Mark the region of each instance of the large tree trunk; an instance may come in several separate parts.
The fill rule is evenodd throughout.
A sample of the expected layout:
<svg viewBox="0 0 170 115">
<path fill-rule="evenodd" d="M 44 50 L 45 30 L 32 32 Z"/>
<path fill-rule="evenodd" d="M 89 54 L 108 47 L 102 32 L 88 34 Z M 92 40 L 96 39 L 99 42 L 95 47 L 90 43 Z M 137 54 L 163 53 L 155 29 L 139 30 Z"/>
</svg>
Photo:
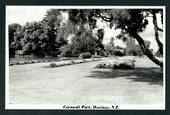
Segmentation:
<svg viewBox="0 0 170 115">
<path fill-rule="evenodd" d="M 138 42 L 142 50 L 146 56 L 150 59 L 156 64 L 160 66 L 162 69 L 163 67 L 163 62 L 162 62 L 155 58 L 150 50 L 146 47 L 144 42 L 142 38 L 135 32 L 131 32 L 131 34 Z"/>
<path fill-rule="evenodd" d="M 153 16 L 153 22 L 155 33 L 155 38 L 159 47 L 159 49 L 158 49 L 163 56 L 163 45 L 159 39 L 158 27 L 157 22 L 156 14 L 153 10 L 152 14 Z"/>
</svg>

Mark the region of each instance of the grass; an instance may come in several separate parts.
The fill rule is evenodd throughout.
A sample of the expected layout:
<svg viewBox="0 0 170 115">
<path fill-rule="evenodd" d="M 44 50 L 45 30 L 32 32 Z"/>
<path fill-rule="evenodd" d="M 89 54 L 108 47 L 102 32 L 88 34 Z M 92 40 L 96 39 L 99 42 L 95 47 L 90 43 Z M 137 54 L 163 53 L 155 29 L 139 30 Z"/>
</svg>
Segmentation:
<svg viewBox="0 0 170 115">
<path fill-rule="evenodd" d="M 136 105 L 136 104 L 145 106 L 147 104 L 159 105 L 163 105 L 163 74 L 161 69 L 151 61 L 145 57 L 143 58 L 138 58 L 138 56 L 135 60 L 136 69 L 132 70 L 121 70 L 97 69 L 93 68 L 101 61 L 88 62 L 90 63 L 75 64 L 68 66 L 63 66 L 59 68 L 44 68 L 44 66 L 48 66 L 52 62 L 43 63 L 31 64 L 12 66 L 9 67 L 9 102 L 13 104 L 68 104 L 66 103 L 73 104 L 125 104 Z M 103 60 L 107 61 L 110 58 L 103 58 Z M 121 57 L 128 59 L 132 57 Z M 116 57 L 113 58 L 116 60 Z"/>
</svg>

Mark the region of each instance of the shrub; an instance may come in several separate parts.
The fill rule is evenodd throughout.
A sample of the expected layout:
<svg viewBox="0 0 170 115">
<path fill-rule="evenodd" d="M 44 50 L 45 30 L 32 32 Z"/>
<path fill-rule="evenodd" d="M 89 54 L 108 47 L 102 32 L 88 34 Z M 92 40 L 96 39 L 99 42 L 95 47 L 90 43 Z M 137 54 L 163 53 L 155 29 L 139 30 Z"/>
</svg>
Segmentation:
<svg viewBox="0 0 170 115">
<path fill-rule="evenodd" d="M 61 53 L 60 56 L 61 57 L 72 57 L 72 45 L 66 45 L 60 48 Z"/>
<path fill-rule="evenodd" d="M 158 57 L 163 57 L 163 55 L 161 54 L 159 50 L 158 49 L 154 55 Z"/>
<path fill-rule="evenodd" d="M 131 60 L 127 60 L 129 61 L 125 61 L 121 62 L 123 61 L 118 61 L 116 62 L 114 61 L 102 62 L 98 64 L 97 64 L 95 68 L 104 69 L 134 69 L 135 67 L 135 65 L 133 61 Z"/>
<path fill-rule="evenodd" d="M 42 60 L 37 60 L 37 63 L 40 63 L 41 61 Z"/>
<path fill-rule="evenodd" d="M 142 50 L 140 49 L 141 48 L 136 46 L 134 49 L 127 49 L 126 51 L 126 55 L 133 56 L 142 56 L 143 54 Z"/>
<path fill-rule="evenodd" d="M 98 55 L 92 55 L 91 58 L 102 58 L 102 56 Z"/>
<path fill-rule="evenodd" d="M 70 64 L 75 64 L 75 61 L 73 60 L 69 61 L 72 63 Z"/>
<path fill-rule="evenodd" d="M 56 67 L 58 65 L 55 63 L 50 63 L 50 65 L 48 66 L 52 67 Z"/>
<path fill-rule="evenodd" d="M 15 64 L 11 63 L 8 65 L 11 66 Z"/>
<path fill-rule="evenodd" d="M 85 63 L 87 61 L 84 59 L 82 59 L 82 62 Z"/>
<path fill-rule="evenodd" d="M 79 56 L 79 59 L 91 58 L 91 53 L 87 52 L 83 53 L 82 52 Z"/>
<path fill-rule="evenodd" d="M 31 61 L 27 61 L 27 64 L 31 64 L 33 62 Z"/>
<path fill-rule="evenodd" d="M 112 55 L 119 56 L 124 56 L 125 55 L 125 51 L 122 49 L 115 49 L 112 51 Z"/>
<path fill-rule="evenodd" d="M 105 69 L 106 68 L 105 64 L 106 65 L 103 61 L 102 63 L 97 64 L 95 68 L 96 68 L 103 69 L 101 68 Z"/>
<path fill-rule="evenodd" d="M 51 62 L 51 60 L 49 59 L 47 60 L 45 61 L 47 62 Z"/>
<path fill-rule="evenodd" d="M 84 60 L 80 60 L 80 63 L 84 63 L 85 61 Z"/>
<path fill-rule="evenodd" d="M 69 62 L 66 64 L 71 65 L 72 65 L 72 62 Z"/>
<path fill-rule="evenodd" d="M 108 57 L 108 54 L 106 52 L 102 51 L 99 53 L 99 56 Z"/>
<path fill-rule="evenodd" d="M 114 65 L 114 69 L 134 69 L 135 65 L 133 61 L 129 61 L 125 62 L 117 64 Z"/>
<path fill-rule="evenodd" d="M 59 59 L 61 60 L 70 60 L 70 58 L 63 57 L 61 58 Z"/>
<path fill-rule="evenodd" d="M 80 64 L 81 63 L 80 60 L 76 60 L 75 63 L 76 64 Z"/>
<path fill-rule="evenodd" d="M 26 64 L 25 63 L 25 61 L 22 61 L 17 63 L 20 65 Z"/>
<path fill-rule="evenodd" d="M 33 63 L 35 63 L 35 60 L 30 61 Z"/>
</svg>

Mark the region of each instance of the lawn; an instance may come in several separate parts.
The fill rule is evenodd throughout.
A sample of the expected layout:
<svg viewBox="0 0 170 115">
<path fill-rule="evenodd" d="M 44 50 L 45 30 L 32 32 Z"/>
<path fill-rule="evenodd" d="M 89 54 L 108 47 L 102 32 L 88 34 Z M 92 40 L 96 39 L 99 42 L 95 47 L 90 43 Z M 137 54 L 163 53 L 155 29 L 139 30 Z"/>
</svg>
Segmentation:
<svg viewBox="0 0 170 115">
<path fill-rule="evenodd" d="M 163 104 L 163 73 L 161 69 L 151 61 L 145 57 L 141 58 L 137 57 L 135 62 L 136 68 L 133 70 L 124 70 L 116 69 L 118 70 L 104 69 L 98 69 L 94 67 L 102 61 L 110 59 L 108 58 L 104 58 L 99 61 L 90 62 L 86 63 L 71 65 L 54 68 L 49 67 L 50 62 L 39 63 L 33 64 L 19 65 L 9 66 L 9 103 L 12 104 L 127 104 L 136 105 L 134 104 L 144 105 L 148 104 L 161 105 Z M 134 58 L 132 57 L 124 57 L 127 58 Z"/>
</svg>

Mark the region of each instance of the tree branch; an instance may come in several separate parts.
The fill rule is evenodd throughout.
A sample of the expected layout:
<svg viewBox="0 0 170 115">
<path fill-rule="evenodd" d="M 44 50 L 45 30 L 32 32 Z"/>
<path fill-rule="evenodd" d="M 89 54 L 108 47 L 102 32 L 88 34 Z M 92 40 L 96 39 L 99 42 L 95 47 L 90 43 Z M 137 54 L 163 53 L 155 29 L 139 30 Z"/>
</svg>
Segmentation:
<svg viewBox="0 0 170 115">
<path fill-rule="evenodd" d="M 99 11 L 95 13 L 100 17 L 101 18 L 103 18 L 101 19 L 107 22 L 111 22 L 113 19 L 113 17 L 109 17 L 111 18 L 104 16 L 102 16 L 102 15 Z"/>
<path fill-rule="evenodd" d="M 105 16 L 102 16 L 100 13 L 100 16 L 103 20 L 107 22 L 111 22 L 113 19 L 114 18 L 109 18 Z"/>
<path fill-rule="evenodd" d="M 163 32 L 163 28 L 162 30 L 161 28 L 157 27 L 158 31 L 159 31 Z"/>
</svg>

